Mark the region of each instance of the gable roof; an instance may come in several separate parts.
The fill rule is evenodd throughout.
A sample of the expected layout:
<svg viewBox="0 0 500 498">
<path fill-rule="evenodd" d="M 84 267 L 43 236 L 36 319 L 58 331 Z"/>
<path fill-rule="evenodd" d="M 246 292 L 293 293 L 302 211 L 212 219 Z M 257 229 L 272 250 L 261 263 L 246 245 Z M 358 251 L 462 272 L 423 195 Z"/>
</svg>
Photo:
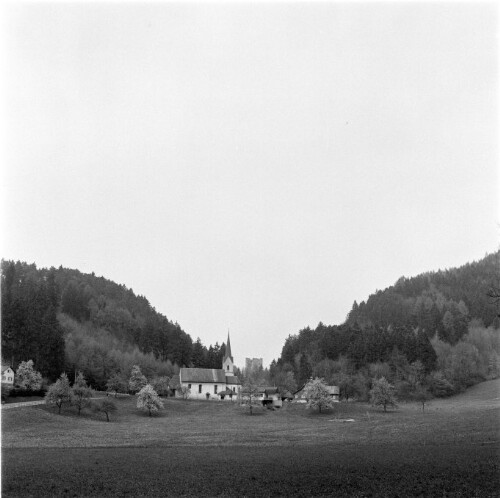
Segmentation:
<svg viewBox="0 0 500 498">
<path fill-rule="evenodd" d="M 210 383 L 226 383 L 226 378 L 225 373 L 223 369 L 214 369 L 192 368 L 180 368 L 180 378 L 182 382 L 190 382 L 197 383 L 195 382 Z"/>
<path fill-rule="evenodd" d="M 7 370 L 11 368 L 9 365 L 1 365 L 1 372 L 2 374 Z"/>
<path fill-rule="evenodd" d="M 237 385 L 241 384 L 237 376 L 226 376 L 225 382 L 228 384 Z"/>
</svg>

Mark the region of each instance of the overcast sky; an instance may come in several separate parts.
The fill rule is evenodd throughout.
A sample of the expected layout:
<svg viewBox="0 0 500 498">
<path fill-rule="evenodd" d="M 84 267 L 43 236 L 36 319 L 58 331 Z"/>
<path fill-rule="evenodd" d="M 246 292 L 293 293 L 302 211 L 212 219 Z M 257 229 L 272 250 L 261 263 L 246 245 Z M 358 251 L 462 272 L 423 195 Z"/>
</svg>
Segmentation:
<svg viewBox="0 0 500 498">
<path fill-rule="evenodd" d="M 61 265 L 110 278 L 147 297 L 155 308 L 207 345 L 225 341 L 229 327 L 236 364 L 244 366 L 244 357 L 263 357 L 266 364 L 279 356 L 286 337 L 304 327 L 343 322 L 353 303 L 407 275 L 458 266 L 498 249 L 498 10 L 493 3 L 265 3 L 43 3 L 2 4 L 2 256 L 47 267 Z"/>
</svg>

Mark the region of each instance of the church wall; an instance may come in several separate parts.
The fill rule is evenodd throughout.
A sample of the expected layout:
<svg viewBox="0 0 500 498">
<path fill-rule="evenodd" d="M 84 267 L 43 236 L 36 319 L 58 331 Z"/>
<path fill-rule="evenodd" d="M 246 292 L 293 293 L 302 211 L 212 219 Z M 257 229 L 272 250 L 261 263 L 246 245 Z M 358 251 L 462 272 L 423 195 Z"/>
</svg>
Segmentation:
<svg viewBox="0 0 500 498">
<path fill-rule="evenodd" d="M 182 382 L 182 387 L 187 387 L 191 384 L 189 399 L 200 399 L 207 400 L 206 393 L 208 392 L 210 396 L 209 399 L 215 399 L 217 400 L 221 398 L 214 392 L 214 387 L 217 386 L 217 393 L 223 392 L 226 388 L 226 384 L 219 383 L 198 383 L 192 382 L 190 383 L 186 382 Z M 201 384 L 202 388 L 200 394 L 198 386 Z M 237 388 L 233 398 L 234 400 L 237 393 Z M 233 385 L 229 388 L 232 390 Z"/>
</svg>

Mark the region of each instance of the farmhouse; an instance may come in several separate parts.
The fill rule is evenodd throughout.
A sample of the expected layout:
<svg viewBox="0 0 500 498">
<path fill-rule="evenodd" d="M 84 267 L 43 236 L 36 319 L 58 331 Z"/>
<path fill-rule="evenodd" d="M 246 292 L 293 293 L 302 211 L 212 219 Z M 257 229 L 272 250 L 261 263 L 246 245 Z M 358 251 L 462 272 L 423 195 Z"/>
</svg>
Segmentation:
<svg viewBox="0 0 500 498">
<path fill-rule="evenodd" d="M 230 339 L 228 334 L 226 348 L 221 369 L 187 368 L 181 368 L 179 374 L 179 379 L 178 383 L 182 388 L 186 388 L 190 390 L 190 398 L 199 399 L 214 399 L 231 400 L 236 397 L 241 387 L 238 377 L 234 375 L 234 365 L 231 353 Z M 177 389 L 177 395 L 180 395 Z"/>
<path fill-rule="evenodd" d="M 326 386 L 327 389 L 331 398 L 332 398 L 334 402 L 339 402 L 340 400 L 340 391 L 338 386 Z M 306 403 L 307 401 L 306 394 L 305 396 L 304 389 L 305 386 L 294 393 L 294 401 L 298 403 Z"/>
<path fill-rule="evenodd" d="M 2 376 L 1 381 L 2 384 L 13 385 L 14 383 L 14 372 L 10 366 L 2 365 L 1 368 L 1 372 Z"/>
</svg>

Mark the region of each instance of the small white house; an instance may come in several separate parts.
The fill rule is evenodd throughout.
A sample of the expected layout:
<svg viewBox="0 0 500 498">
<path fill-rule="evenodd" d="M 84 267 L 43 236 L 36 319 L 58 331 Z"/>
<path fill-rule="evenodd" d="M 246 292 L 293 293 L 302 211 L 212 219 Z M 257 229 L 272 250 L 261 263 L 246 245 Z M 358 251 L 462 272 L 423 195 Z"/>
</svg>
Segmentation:
<svg viewBox="0 0 500 498">
<path fill-rule="evenodd" d="M 340 400 L 340 391 L 339 386 L 327 386 L 327 390 L 328 390 L 330 395 L 333 399 L 334 402 L 339 402 Z"/>
<path fill-rule="evenodd" d="M 13 387 L 14 381 L 14 372 L 10 366 L 6 366 L 2 365 L 1 368 L 2 379 L 1 380 L 2 384 L 12 385 Z"/>
</svg>

